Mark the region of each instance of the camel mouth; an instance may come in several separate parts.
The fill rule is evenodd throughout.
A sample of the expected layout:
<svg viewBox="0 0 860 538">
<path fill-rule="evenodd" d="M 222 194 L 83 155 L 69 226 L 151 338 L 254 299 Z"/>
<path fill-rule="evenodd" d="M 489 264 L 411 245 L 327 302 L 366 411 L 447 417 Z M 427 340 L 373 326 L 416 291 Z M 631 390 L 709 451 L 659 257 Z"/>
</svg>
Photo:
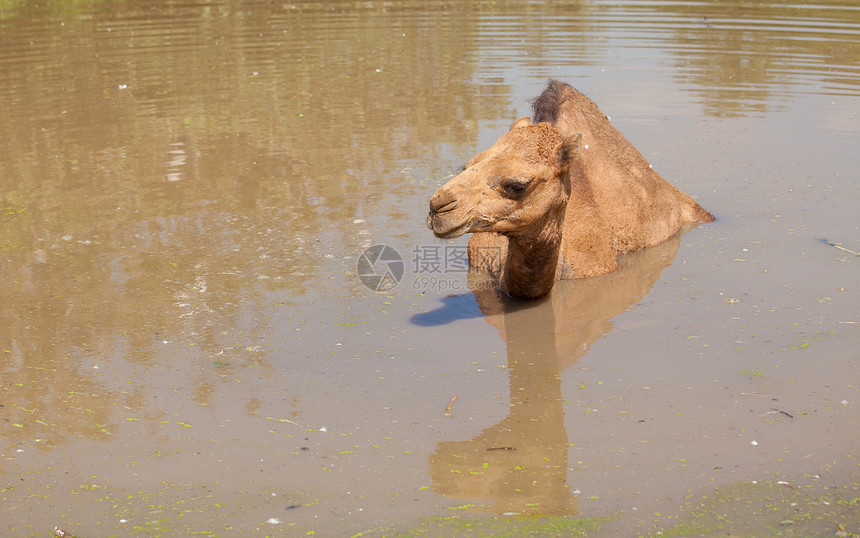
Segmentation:
<svg viewBox="0 0 860 538">
<path fill-rule="evenodd" d="M 452 239 L 460 237 L 468 231 L 468 227 L 462 227 L 446 232 L 438 232 L 434 230 L 434 235 L 441 239 Z"/>
<path fill-rule="evenodd" d="M 468 232 L 473 224 L 467 221 L 459 224 L 451 225 L 445 222 L 437 212 L 431 211 L 428 215 L 427 225 L 432 230 L 435 236 L 444 239 L 451 239 L 459 237 Z"/>
</svg>

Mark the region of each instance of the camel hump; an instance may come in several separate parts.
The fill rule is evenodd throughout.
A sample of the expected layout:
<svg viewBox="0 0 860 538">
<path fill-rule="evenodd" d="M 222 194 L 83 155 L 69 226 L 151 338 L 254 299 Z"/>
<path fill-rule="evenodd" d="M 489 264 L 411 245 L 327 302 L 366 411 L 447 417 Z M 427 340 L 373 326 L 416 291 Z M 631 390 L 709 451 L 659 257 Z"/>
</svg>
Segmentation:
<svg viewBox="0 0 860 538">
<path fill-rule="evenodd" d="M 567 84 L 556 80 L 549 80 L 547 87 L 538 97 L 531 101 L 533 114 L 533 123 L 547 122 L 553 125 L 557 123 L 558 117 L 560 113 L 562 103 L 569 99 L 578 93 L 574 88 Z"/>
<path fill-rule="evenodd" d="M 647 165 L 646 161 L 627 139 L 611 126 L 608 119 L 590 99 L 568 84 L 557 80 L 549 80 L 546 88 L 538 97 L 531 101 L 534 123 L 547 122 L 559 129 L 563 134 L 578 131 L 592 132 L 603 146 L 610 148 L 616 163 L 628 162 L 637 167 Z M 703 223 L 714 221 L 713 215 L 703 208 L 685 193 L 674 187 L 669 187 L 674 190 L 680 206 L 681 220 L 688 222 Z"/>
</svg>

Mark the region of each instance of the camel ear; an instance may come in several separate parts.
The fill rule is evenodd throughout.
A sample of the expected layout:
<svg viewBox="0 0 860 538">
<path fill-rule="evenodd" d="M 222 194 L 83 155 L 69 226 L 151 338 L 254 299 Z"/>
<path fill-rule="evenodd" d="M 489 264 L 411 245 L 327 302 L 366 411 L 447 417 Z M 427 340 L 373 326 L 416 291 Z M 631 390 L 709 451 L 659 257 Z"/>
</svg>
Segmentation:
<svg viewBox="0 0 860 538">
<path fill-rule="evenodd" d="M 582 148 L 582 133 L 575 133 L 565 138 L 555 149 L 557 156 L 559 165 L 564 168 L 567 168 L 571 162 L 577 158 Z"/>
<path fill-rule="evenodd" d="M 526 117 L 521 117 L 515 121 L 512 125 L 510 129 L 511 130 L 518 128 L 525 127 L 532 125 L 530 118 Z"/>
</svg>

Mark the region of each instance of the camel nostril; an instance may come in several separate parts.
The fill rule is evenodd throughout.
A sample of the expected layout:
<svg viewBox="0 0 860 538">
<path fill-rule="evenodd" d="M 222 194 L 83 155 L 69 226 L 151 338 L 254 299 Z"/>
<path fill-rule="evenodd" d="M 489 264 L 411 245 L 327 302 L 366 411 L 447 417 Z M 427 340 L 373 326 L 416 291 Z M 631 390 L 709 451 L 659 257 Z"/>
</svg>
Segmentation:
<svg viewBox="0 0 860 538">
<path fill-rule="evenodd" d="M 446 212 L 455 209 L 457 205 L 457 201 L 455 200 L 435 209 L 435 212 L 440 213 Z"/>
<path fill-rule="evenodd" d="M 441 213 L 453 210 L 457 207 L 458 203 L 457 199 L 448 193 L 446 193 L 440 196 L 434 196 L 430 201 L 430 210 L 435 213 Z"/>
</svg>

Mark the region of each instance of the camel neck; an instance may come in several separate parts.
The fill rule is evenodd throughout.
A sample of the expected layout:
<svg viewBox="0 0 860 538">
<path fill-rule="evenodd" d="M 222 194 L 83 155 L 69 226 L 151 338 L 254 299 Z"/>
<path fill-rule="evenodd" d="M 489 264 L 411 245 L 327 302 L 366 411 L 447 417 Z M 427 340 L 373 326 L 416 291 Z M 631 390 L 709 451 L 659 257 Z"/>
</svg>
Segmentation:
<svg viewBox="0 0 860 538">
<path fill-rule="evenodd" d="M 555 282 L 561 243 L 561 218 L 559 222 L 553 223 L 540 229 L 537 233 L 532 234 L 526 233 L 509 236 L 507 255 L 501 281 L 504 291 L 513 296 L 532 298 L 542 297 L 549 294 Z"/>
</svg>

